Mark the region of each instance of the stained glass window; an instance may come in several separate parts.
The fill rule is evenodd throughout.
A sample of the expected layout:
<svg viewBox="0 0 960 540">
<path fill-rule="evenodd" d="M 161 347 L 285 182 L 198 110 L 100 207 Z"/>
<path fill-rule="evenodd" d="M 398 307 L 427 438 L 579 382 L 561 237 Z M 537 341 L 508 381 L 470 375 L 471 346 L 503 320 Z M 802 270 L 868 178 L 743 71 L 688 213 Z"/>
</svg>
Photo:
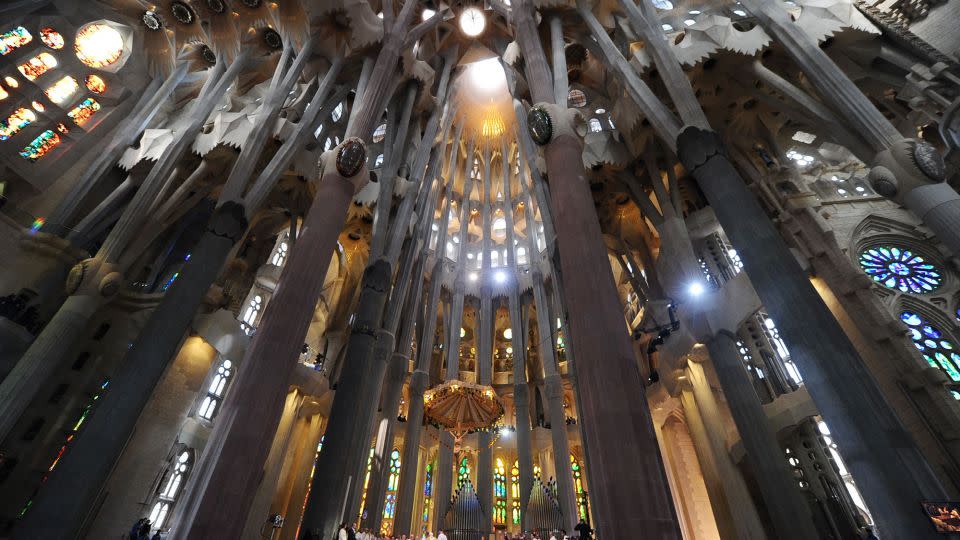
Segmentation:
<svg viewBox="0 0 960 540">
<path fill-rule="evenodd" d="M 42 52 L 17 66 L 19 71 L 25 78 L 31 81 L 36 79 L 51 69 L 55 68 L 58 64 L 56 58 L 51 54 L 47 52 Z"/>
<path fill-rule="evenodd" d="M 930 366 L 942 370 L 953 382 L 960 382 L 960 355 L 955 351 L 956 347 L 936 326 L 915 312 L 905 311 L 900 314 L 901 319 L 908 327 L 910 336 L 914 343 Z"/>
<path fill-rule="evenodd" d="M 74 49 L 77 57 L 84 65 L 94 68 L 104 68 L 117 62 L 123 54 L 123 39 L 119 31 L 105 24 L 91 24 L 81 29 L 77 34 Z"/>
<path fill-rule="evenodd" d="M 62 139 L 58 134 L 51 130 L 46 130 L 39 135 L 28 145 L 19 154 L 33 163 L 48 153 L 61 143 Z"/>
<path fill-rule="evenodd" d="M 0 87 L 0 100 L 6 99 L 9 95 L 9 94 L 1 85 Z"/>
<path fill-rule="evenodd" d="M 54 50 L 62 49 L 65 44 L 65 40 L 61 34 L 52 28 L 46 27 L 40 30 L 41 41 L 47 46 Z"/>
<path fill-rule="evenodd" d="M 381 526 L 381 534 L 388 535 L 392 532 L 393 526 L 393 519 L 395 515 L 398 485 L 401 462 L 399 449 L 394 448 L 390 455 L 388 484 L 386 497 L 383 512 L 383 516 L 384 520 Z"/>
<path fill-rule="evenodd" d="M 61 104 L 70 98 L 79 87 L 77 80 L 70 76 L 65 76 L 49 87 L 45 91 L 46 96 L 53 102 L 56 104 Z"/>
<path fill-rule="evenodd" d="M 96 75 L 90 74 L 85 79 L 85 85 L 87 89 L 96 94 L 102 94 L 106 91 L 107 87 L 106 82 L 100 77 Z"/>
<path fill-rule="evenodd" d="M 586 106 L 587 102 L 586 96 L 584 92 L 578 89 L 571 89 L 568 94 L 568 101 L 571 107 L 578 108 Z"/>
<path fill-rule="evenodd" d="M 576 496 L 578 515 L 580 519 L 588 520 L 588 509 L 587 494 L 584 488 L 583 479 L 583 467 L 571 453 L 570 458 Z"/>
<path fill-rule="evenodd" d="M 511 515 L 513 524 L 520 524 L 520 504 L 519 500 L 520 496 L 519 473 L 519 466 L 518 461 L 515 461 L 511 470 L 511 496 L 512 500 L 511 511 Z"/>
<path fill-rule="evenodd" d="M 424 487 L 424 502 L 423 507 L 422 522 L 426 524 L 429 520 L 429 515 L 431 503 L 433 474 L 433 464 L 429 463 L 426 465 Z"/>
<path fill-rule="evenodd" d="M 101 108 L 99 103 L 92 98 L 88 97 L 81 102 L 67 113 L 67 114 L 76 124 L 81 126 L 87 122 L 93 115 L 96 112 Z"/>
<path fill-rule="evenodd" d="M 506 524 L 506 499 L 507 495 L 506 480 L 506 471 L 505 466 L 501 458 L 497 458 L 494 470 L 494 495 L 496 499 L 494 511 L 494 518 L 496 524 Z"/>
<path fill-rule="evenodd" d="M 860 256 L 859 261 L 861 268 L 876 282 L 888 288 L 899 290 L 903 292 L 919 294 L 928 293 L 938 288 L 942 282 L 942 273 L 933 265 L 927 262 L 921 257 L 908 250 L 891 246 L 881 246 L 863 251 Z"/>
<path fill-rule="evenodd" d="M 360 510 L 358 516 L 358 522 L 362 519 L 366 511 L 365 505 L 371 472 L 373 459 L 375 452 L 375 448 L 371 446 L 368 456 L 366 471 L 363 484 L 361 501 L 360 506 Z"/>
<path fill-rule="evenodd" d="M 7 55 L 15 49 L 27 44 L 33 39 L 31 35 L 23 26 L 19 26 L 0 35 L 0 55 Z"/>
<path fill-rule="evenodd" d="M 37 119 L 36 115 L 28 109 L 22 107 L 17 109 L 4 121 L 0 121 L 0 142 L 8 139 Z"/>
<path fill-rule="evenodd" d="M 461 460 L 458 472 L 458 485 L 463 483 L 470 479 L 471 468 L 467 457 L 465 457 Z"/>
</svg>

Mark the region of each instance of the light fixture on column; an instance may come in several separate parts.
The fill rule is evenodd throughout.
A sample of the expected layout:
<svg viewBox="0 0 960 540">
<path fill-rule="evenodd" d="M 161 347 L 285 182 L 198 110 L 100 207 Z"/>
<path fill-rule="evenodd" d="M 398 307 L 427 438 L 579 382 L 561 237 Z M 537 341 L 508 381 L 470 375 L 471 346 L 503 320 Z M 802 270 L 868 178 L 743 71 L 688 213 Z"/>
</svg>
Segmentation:
<svg viewBox="0 0 960 540">
<path fill-rule="evenodd" d="M 459 20 L 460 27 L 464 34 L 470 37 L 474 37 L 482 33 L 485 27 L 485 18 L 482 12 L 478 9 L 474 7 L 467 7 L 461 14 Z"/>
<path fill-rule="evenodd" d="M 507 276 L 505 272 L 501 271 L 497 271 L 494 275 L 494 280 L 498 283 L 505 283 L 507 279 Z"/>
</svg>

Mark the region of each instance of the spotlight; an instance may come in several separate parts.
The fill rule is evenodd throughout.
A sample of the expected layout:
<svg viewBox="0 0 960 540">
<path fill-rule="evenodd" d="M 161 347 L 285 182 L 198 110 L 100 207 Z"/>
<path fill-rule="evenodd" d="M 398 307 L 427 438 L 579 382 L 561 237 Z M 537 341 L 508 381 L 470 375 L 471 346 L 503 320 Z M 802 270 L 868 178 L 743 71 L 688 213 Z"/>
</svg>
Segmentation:
<svg viewBox="0 0 960 540">
<path fill-rule="evenodd" d="M 494 278 L 497 283 L 505 283 L 507 279 L 506 273 L 502 271 L 498 271 L 494 274 Z"/>
<path fill-rule="evenodd" d="M 688 291 L 690 295 L 695 297 L 701 295 L 705 290 L 703 284 L 699 282 L 694 282 L 688 287 Z"/>
<path fill-rule="evenodd" d="M 511 430 L 507 427 L 503 427 L 501 428 L 500 429 L 500 435 L 503 436 L 508 436 Z"/>
<path fill-rule="evenodd" d="M 472 272 L 468 275 L 468 279 L 471 281 L 475 281 L 478 279 L 478 275 L 476 272 Z"/>
<path fill-rule="evenodd" d="M 423 10 L 422 15 L 422 21 L 426 21 L 436 14 L 436 10 L 428 9 L 428 8 Z"/>
</svg>

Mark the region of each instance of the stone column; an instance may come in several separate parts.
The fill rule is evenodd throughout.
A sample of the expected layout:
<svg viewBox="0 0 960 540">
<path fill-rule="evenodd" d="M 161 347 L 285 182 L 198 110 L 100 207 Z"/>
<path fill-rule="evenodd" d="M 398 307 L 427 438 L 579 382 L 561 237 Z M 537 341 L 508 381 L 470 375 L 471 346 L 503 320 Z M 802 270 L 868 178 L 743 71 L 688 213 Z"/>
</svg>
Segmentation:
<svg viewBox="0 0 960 540">
<path fill-rule="evenodd" d="M 688 364 L 687 374 L 701 419 L 713 454 L 725 497 L 729 507 L 735 510 L 737 516 L 733 524 L 738 538 L 762 538 L 766 536 L 754 503 L 743 478 L 732 459 L 726 443 L 726 431 L 719 405 L 707 378 L 702 363 L 691 360 Z"/>
<path fill-rule="evenodd" d="M 590 484 L 595 524 L 599 535 L 628 536 L 632 531 L 643 530 L 658 538 L 679 538 L 680 534 L 651 420 L 631 342 L 623 323 L 622 309 L 609 265 L 585 269 L 582 260 L 606 260 L 606 250 L 580 160 L 583 145 L 570 128 L 564 129 L 556 123 L 558 131 L 545 148 L 553 214 L 565 217 L 556 223 L 563 288 L 569 309 L 570 343 L 577 359 L 576 368 L 585 443 L 588 450 Z"/>
<path fill-rule="evenodd" d="M 552 215 L 564 217 L 555 223 L 564 291 L 569 309 L 570 337 L 577 361 L 575 365 L 581 409 L 595 524 L 599 535 L 625 539 L 640 530 L 655 538 L 680 538 L 680 533 L 651 419 L 630 338 L 625 329 L 619 297 L 609 264 L 586 269 L 583 260 L 606 261 L 606 251 L 589 187 L 583 176 L 582 142 L 576 135 L 570 119 L 552 115 L 555 128 L 546 137 L 538 136 L 535 141 L 546 146 L 544 153 L 550 185 Z M 518 40 L 525 59 L 525 67 L 533 101 L 549 103 L 552 99 L 549 82 L 550 74 L 537 33 L 529 0 L 519 0 L 513 10 Z M 530 129 L 542 134 L 543 122 L 538 120 Z"/>
<path fill-rule="evenodd" d="M 257 538 L 270 513 L 270 506 L 277 490 L 281 472 L 296 420 L 296 413 L 302 398 L 298 391 L 294 390 L 287 395 L 278 429 L 263 469 L 263 476 L 258 486 L 249 511 L 246 516 L 245 524 L 242 535 L 243 538 Z"/>
<path fill-rule="evenodd" d="M 460 333 L 464 304 L 464 293 L 465 285 L 463 281 L 461 257 L 457 262 L 458 272 L 454 286 L 453 300 L 451 306 L 451 312 L 450 323 L 447 329 L 446 350 L 446 381 L 451 381 L 459 379 L 459 365 Z M 454 439 L 449 432 L 441 431 L 437 473 L 435 506 L 436 510 L 434 524 L 436 530 L 440 530 L 447 510 L 453 486 L 454 458 Z M 468 206 L 465 200 L 464 207 Z"/>
<path fill-rule="evenodd" d="M 423 427 L 423 414 L 424 410 L 423 395 L 429 384 L 429 372 L 435 336 L 441 287 L 443 266 L 443 257 L 438 257 L 432 272 L 429 292 L 425 309 L 424 323 L 418 345 L 418 355 L 416 367 L 410 378 L 408 392 L 410 399 L 408 410 L 398 494 L 396 516 L 394 524 L 394 534 L 413 533 L 411 521 L 414 502 L 418 492 L 416 484 L 419 450 Z M 440 224 L 438 228 L 437 245 L 442 246 L 446 241 L 448 217 L 452 190 L 448 190 L 447 203 L 442 206 Z M 428 241 L 423 248 L 423 257 L 426 257 L 430 247 Z M 434 484 L 434 494 L 438 493 Z"/>
<path fill-rule="evenodd" d="M 246 228 L 243 209 L 240 205 L 229 203 L 218 208 L 182 272 L 184 278 L 176 280 L 166 293 L 127 354 L 128 360 L 114 377 L 110 390 L 101 397 L 104 402 L 87 421 L 83 434 L 48 479 L 45 487 L 35 500 L 33 508 L 21 524 L 22 530 L 42 536 L 51 531 L 72 531 L 79 527 L 87 512 L 92 507 L 117 460 L 123 451 L 153 391 L 182 342 L 184 334 L 210 284 L 214 281 L 225 259 Z"/>
<path fill-rule="evenodd" d="M 492 303 L 492 289 L 489 283 L 491 228 L 491 185 L 492 153 L 488 144 L 484 149 L 485 155 L 480 199 L 481 203 L 481 263 L 482 269 L 481 274 L 483 281 L 480 287 L 480 302 L 479 313 L 476 319 L 480 322 L 475 330 L 475 341 L 477 349 L 478 382 L 482 385 L 492 385 L 492 374 L 494 327 L 495 316 Z M 493 531 L 493 468 L 492 444 L 494 435 L 488 432 L 483 432 L 478 435 L 477 488 L 478 497 L 485 516 L 485 532 Z M 509 155 L 503 151 L 500 158 L 505 165 L 505 169 L 509 172 Z"/>
<path fill-rule="evenodd" d="M 516 437 L 517 441 L 518 464 L 520 473 L 520 505 L 522 530 L 526 530 L 527 522 L 527 508 L 533 481 L 532 445 L 529 403 L 529 389 L 527 384 L 525 327 L 523 323 L 524 311 L 521 304 L 518 290 L 516 285 L 511 289 L 508 301 L 512 337 L 511 344 L 513 351 L 513 381 Z M 513 250 L 508 249 L 508 254 Z"/>
<path fill-rule="evenodd" d="M 177 516 L 176 537 L 236 537 L 248 508 L 279 419 L 292 371 L 296 364 L 304 338 L 321 291 L 327 267 L 346 217 L 347 208 L 356 190 L 366 179 L 362 142 L 349 138 L 326 156 L 328 165 L 334 156 L 340 156 L 343 167 L 327 166 L 297 244 L 282 272 L 279 285 L 266 309 L 257 332 L 248 349 L 232 391 L 225 401 L 211 438 L 209 448 L 199 462 Z"/>
<path fill-rule="evenodd" d="M 305 435 L 302 447 L 295 458 L 293 467 L 290 473 L 296 477 L 292 479 L 292 487 L 289 498 L 283 511 L 285 521 L 280 533 L 279 540 L 296 540 L 296 532 L 300 528 L 308 490 L 312 487 L 312 480 L 311 475 L 315 462 L 316 450 L 322 434 L 323 418 L 318 414 L 310 417 L 308 430 Z"/>
<path fill-rule="evenodd" d="M 563 385 L 558 369 L 552 337 L 552 328 L 549 317 L 549 304 L 544 289 L 542 276 L 535 266 L 532 280 L 536 307 L 538 331 L 540 338 L 539 348 L 541 361 L 544 367 L 545 379 L 544 396 L 547 402 L 554 462 L 559 502 L 568 530 L 572 531 L 578 520 L 577 517 L 574 486 L 570 464 L 570 449 L 567 434 L 566 417 L 563 406 Z M 532 219 L 532 211 L 528 211 L 528 224 Z M 533 245 L 532 236 L 528 232 L 528 237 Z M 536 250 L 536 246 L 532 245 L 530 249 Z"/>
<path fill-rule="evenodd" d="M 311 491 L 304 519 L 304 529 L 316 535 L 316 531 L 334 530 L 344 518 L 352 521 L 363 485 L 364 470 L 369 446 L 370 423 L 376 408 L 376 398 L 371 399 L 373 393 L 370 388 L 374 383 L 378 388 L 382 380 L 382 371 L 374 360 L 374 346 L 392 349 L 392 337 L 376 330 L 380 325 L 391 277 L 388 263 L 380 260 L 367 267 L 353 327 L 347 347 L 347 354 L 332 407 L 323 449 L 318 457 L 314 480 L 316 485 L 324 488 Z M 348 500 L 346 517 L 342 516 L 344 496 Z M 389 344 L 379 343 L 384 339 L 389 340 Z"/>
<path fill-rule="evenodd" d="M 716 133 L 687 127 L 678 139 L 678 154 L 686 169 L 694 176 L 743 262 L 745 271 L 768 312 L 777 323 L 814 402 L 830 425 L 871 510 L 877 516 L 879 532 L 899 538 L 926 538 L 935 535 L 922 513 L 911 511 L 920 501 L 943 497 L 943 490 L 895 414 L 886 402 L 853 346 L 818 294 L 766 215 L 726 157 Z M 783 527 L 796 531 L 796 519 L 784 516 Z M 861 411 L 871 411 L 873 421 L 864 423 Z M 736 354 L 734 338 L 728 337 L 731 354 Z M 742 438 L 753 423 L 740 427 Z M 789 533 L 777 526 L 778 533 L 786 538 Z M 724 385 L 725 395 L 734 394 Z"/>
<path fill-rule="evenodd" d="M 725 496 L 723 481 L 718 470 L 717 460 L 720 458 L 715 454 L 702 419 L 700 412 L 689 384 L 681 385 L 680 398 L 688 430 L 690 434 L 701 470 L 705 487 L 708 493 L 710 506 L 721 538 L 742 538 L 737 535 L 733 511 Z"/>
<path fill-rule="evenodd" d="M 783 451 L 770 427 L 759 400 L 743 368 L 736 345 L 736 337 L 723 330 L 706 344 L 725 395 L 747 453 L 748 459 L 762 494 L 765 505 L 780 538 L 817 538 L 809 509 L 790 471 Z M 793 527 L 785 527 L 789 522 Z"/>
</svg>

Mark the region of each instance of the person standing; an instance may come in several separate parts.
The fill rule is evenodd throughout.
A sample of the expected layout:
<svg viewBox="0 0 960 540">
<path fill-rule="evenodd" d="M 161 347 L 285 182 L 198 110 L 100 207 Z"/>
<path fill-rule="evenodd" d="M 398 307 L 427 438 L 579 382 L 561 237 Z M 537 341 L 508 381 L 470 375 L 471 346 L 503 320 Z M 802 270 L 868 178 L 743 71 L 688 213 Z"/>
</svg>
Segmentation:
<svg viewBox="0 0 960 540">
<path fill-rule="evenodd" d="M 579 535 L 581 540 L 589 540 L 593 531 L 583 518 L 581 519 L 575 528 Z"/>
<path fill-rule="evenodd" d="M 442 529 L 439 532 L 436 540 L 447 540 L 447 537 Z"/>
</svg>

